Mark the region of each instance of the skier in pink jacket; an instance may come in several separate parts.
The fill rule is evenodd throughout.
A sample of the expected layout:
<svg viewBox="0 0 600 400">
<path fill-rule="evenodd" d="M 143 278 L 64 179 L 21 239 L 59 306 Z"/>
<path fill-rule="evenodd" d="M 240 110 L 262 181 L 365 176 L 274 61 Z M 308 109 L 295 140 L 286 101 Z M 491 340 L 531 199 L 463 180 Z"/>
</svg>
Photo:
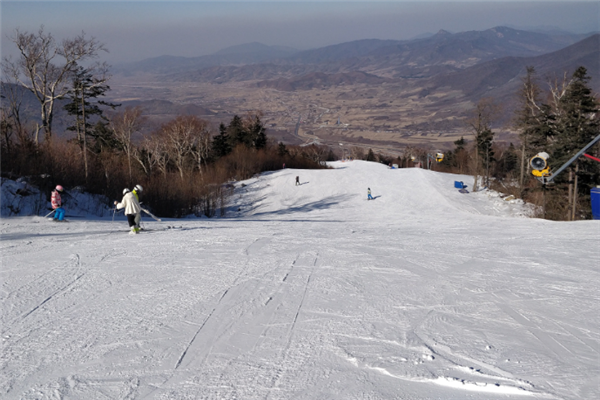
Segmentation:
<svg viewBox="0 0 600 400">
<path fill-rule="evenodd" d="M 63 221 L 64 219 L 65 211 L 62 207 L 62 199 L 60 194 L 64 191 L 63 187 L 61 185 L 57 185 L 54 191 L 52 191 L 51 198 L 51 202 L 52 208 L 56 211 L 53 219 L 55 221 Z"/>
</svg>

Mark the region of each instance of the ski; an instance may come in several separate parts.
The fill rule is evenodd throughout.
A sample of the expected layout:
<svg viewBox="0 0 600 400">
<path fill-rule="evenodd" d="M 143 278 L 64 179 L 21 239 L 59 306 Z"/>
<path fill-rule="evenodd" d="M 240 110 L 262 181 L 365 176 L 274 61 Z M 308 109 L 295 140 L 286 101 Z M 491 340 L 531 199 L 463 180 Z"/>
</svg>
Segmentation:
<svg viewBox="0 0 600 400">
<path fill-rule="evenodd" d="M 144 208 L 141 208 L 142 212 L 143 211 L 151 217 L 157 221 L 161 222 L 161 219 L 152 214 L 152 213 Z"/>
</svg>

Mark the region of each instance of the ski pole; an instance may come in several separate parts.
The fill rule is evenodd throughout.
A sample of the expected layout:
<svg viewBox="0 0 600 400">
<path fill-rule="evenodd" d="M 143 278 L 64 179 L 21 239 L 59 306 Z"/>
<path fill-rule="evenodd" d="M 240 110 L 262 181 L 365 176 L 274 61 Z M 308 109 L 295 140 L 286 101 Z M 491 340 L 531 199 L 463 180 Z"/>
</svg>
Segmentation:
<svg viewBox="0 0 600 400">
<path fill-rule="evenodd" d="M 54 213 L 55 213 L 56 209 L 53 210 L 48 214 L 43 218 L 47 218 Z"/>
<path fill-rule="evenodd" d="M 141 208 L 141 210 L 148 214 L 151 217 L 157 221 L 161 222 L 161 219 L 157 217 L 147 210 L 145 208 Z"/>
</svg>

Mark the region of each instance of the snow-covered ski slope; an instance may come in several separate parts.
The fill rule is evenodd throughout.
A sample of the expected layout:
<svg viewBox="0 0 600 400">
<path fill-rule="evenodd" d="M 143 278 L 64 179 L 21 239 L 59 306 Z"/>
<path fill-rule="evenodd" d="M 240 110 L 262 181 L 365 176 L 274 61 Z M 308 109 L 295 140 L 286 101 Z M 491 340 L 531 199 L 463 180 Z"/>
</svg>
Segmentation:
<svg viewBox="0 0 600 400">
<path fill-rule="evenodd" d="M 378 164 L 357 161 L 333 164 L 335 170 L 284 170 L 266 174 L 238 185 L 228 218 L 155 221 L 145 218 L 146 233 L 130 236 L 124 220 L 70 218 L 70 223 L 53 223 L 36 216 L 2 218 L 0 399 L 502 399 L 527 397 L 545 399 L 596 399 L 600 397 L 599 221 L 560 223 L 522 217 L 528 210 L 486 192 L 461 194 L 452 185 L 458 179 L 472 187 L 469 177 L 412 169 L 393 170 Z M 366 201 L 368 186 L 376 200 Z"/>
</svg>

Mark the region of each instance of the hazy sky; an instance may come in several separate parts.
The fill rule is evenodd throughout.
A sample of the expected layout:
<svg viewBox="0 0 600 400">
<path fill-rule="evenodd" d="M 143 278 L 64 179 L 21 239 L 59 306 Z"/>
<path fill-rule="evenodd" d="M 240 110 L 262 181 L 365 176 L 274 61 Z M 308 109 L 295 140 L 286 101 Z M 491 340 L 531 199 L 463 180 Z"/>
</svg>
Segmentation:
<svg viewBox="0 0 600 400">
<path fill-rule="evenodd" d="M 84 31 L 106 45 L 110 53 L 102 56 L 103 60 L 113 64 L 138 60 L 167 54 L 190 57 L 210 54 L 229 46 L 252 42 L 308 49 L 355 40 L 370 38 L 403 40 L 429 32 L 434 33 L 442 29 L 454 32 L 488 29 L 500 25 L 519 27 L 554 27 L 577 33 L 581 33 L 600 30 L 600 1 L 462 1 L 411 1 L 392 0 L 376 2 L 356 1 L 201 1 L 197 0 L 179 1 L 20 1 L 1 0 L 0 5 L 2 38 L 0 43 L 2 55 L 14 54 L 14 47 L 9 38 L 17 27 L 23 31 L 36 31 L 42 25 L 57 38 L 72 37 Z"/>
</svg>

